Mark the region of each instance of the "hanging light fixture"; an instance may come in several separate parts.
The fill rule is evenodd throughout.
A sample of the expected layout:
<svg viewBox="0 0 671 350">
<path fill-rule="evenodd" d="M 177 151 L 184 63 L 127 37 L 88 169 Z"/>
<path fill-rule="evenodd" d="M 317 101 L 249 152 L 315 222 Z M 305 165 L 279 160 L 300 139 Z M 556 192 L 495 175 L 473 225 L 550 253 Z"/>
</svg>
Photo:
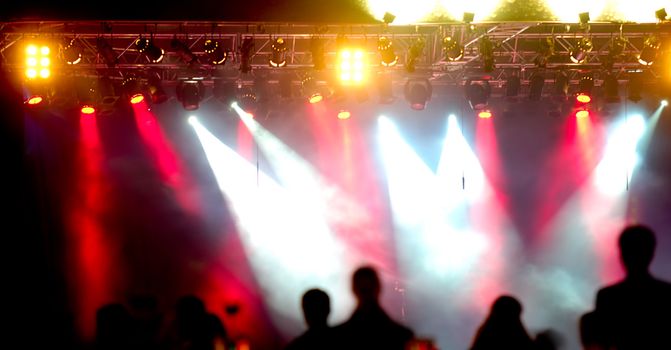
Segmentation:
<svg viewBox="0 0 671 350">
<path fill-rule="evenodd" d="M 584 62 L 587 57 L 588 53 L 592 51 L 593 47 L 593 44 L 591 39 L 585 36 L 579 41 L 575 47 L 570 50 L 570 58 L 573 63 L 580 63 Z"/>
</svg>

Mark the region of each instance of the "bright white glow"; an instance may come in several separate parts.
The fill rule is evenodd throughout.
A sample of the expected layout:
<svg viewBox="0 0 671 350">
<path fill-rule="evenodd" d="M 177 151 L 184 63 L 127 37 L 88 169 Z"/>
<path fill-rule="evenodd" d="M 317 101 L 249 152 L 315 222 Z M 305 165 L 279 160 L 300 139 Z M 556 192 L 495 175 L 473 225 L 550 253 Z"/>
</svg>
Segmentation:
<svg viewBox="0 0 671 350">
<path fill-rule="evenodd" d="M 239 108 L 237 102 L 232 102 L 231 107 L 235 109 L 235 108 Z"/>
<path fill-rule="evenodd" d="M 455 20 L 461 21 L 463 17 L 464 12 L 474 13 L 474 21 L 483 21 L 490 17 L 494 12 L 501 2 L 500 0 L 488 0 L 466 1 L 440 0 L 439 2 L 441 7 L 445 9 Z M 409 7 L 413 2 L 408 2 Z"/>
<path fill-rule="evenodd" d="M 460 197 L 472 200 L 480 198 L 485 192 L 486 182 L 485 176 L 479 161 L 463 136 L 457 117 L 451 114 L 448 118 L 447 134 L 445 138 L 437 171 L 440 186 L 445 189 L 445 198 L 453 200 Z"/>
<path fill-rule="evenodd" d="M 618 124 L 608 138 L 603 158 L 595 170 L 595 183 L 600 191 L 605 194 L 615 195 L 625 191 L 633 173 L 640 161 L 640 157 L 637 151 L 637 146 L 646 131 L 646 123 L 644 119 L 641 115 L 634 115 Z"/>
<path fill-rule="evenodd" d="M 613 2 L 614 12 L 614 20 L 624 20 L 642 23 L 652 23 L 657 22 L 655 12 L 661 8 L 669 7 L 669 0 L 647 0 L 643 1 L 621 0 L 610 0 Z"/>
<path fill-rule="evenodd" d="M 192 125 L 197 125 L 198 123 L 198 119 L 194 116 L 189 116 L 188 119 L 188 123 Z"/>
<path fill-rule="evenodd" d="M 430 16 L 432 12 L 436 11 L 436 2 L 433 0 L 418 0 L 410 2 L 403 0 L 367 0 L 366 2 L 370 13 L 377 19 L 382 20 L 382 19 L 386 11 L 396 16 L 393 24 L 407 24 L 420 22 Z"/>
<path fill-rule="evenodd" d="M 47 46 L 42 46 L 40 50 L 40 53 L 43 55 L 49 55 L 50 51 L 49 47 Z"/>
<path fill-rule="evenodd" d="M 332 295 L 348 295 L 349 270 L 344 271 L 344 249 L 331 235 L 312 203 L 304 202 L 304 194 L 296 194 L 279 184 L 220 141 L 195 119 L 192 124 L 201 143 L 220 188 L 228 200 L 236 217 L 236 221 L 247 256 L 264 293 L 264 297 L 278 326 L 284 331 L 293 332 L 304 323 L 300 313 L 300 296 L 309 288 L 320 287 Z M 352 305 L 342 298 L 333 298 L 334 319 L 343 319 Z"/>
<path fill-rule="evenodd" d="M 660 103 L 661 106 L 664 107 L 668 106 L 668 101 L 666 100 L 662 100 Z"/>
<path fill-rule="evenodd" d="M 560 21 L 572 23 L 579 23 L 579 14 L 585 12 L 589 12 L 591 20 L 593 21 L 600 17 L 607 5 L 608 0 L 594 0 L 590 1 L 578 0 L 546 0 L 547 5 L 556 18 Z"/>
<path fill-rule="evenodd" d="M 26 53 L 31 56 L 35 56 L 37 53 L 37 47 L 34 45 L 28 45 L 26 49 Z"/>
</svg>

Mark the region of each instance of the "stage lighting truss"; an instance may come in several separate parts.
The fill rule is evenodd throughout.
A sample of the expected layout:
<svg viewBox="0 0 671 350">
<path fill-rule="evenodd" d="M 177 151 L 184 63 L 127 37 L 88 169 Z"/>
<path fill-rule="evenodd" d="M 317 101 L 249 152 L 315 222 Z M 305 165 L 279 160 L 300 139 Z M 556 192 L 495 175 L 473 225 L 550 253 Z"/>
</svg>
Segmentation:
<svg viewBox="0 0 671 350">
<path fill-rule="evenodd" d="M 240 65 L 239 70 L 243 73 L 249 73 L 252 69 L 251 60 L 255 46 L 253 37 L 245 37 L 242 41 L 239 48 L 240 58 Z"/>
<path fill-rule="evenodd" d="M 225 64 L 228 58 L 228 54 L 223 48 L 219 41 L 214 40 L 210 39 L 206 39 L 204 43 L 204 51 L 208 56 L 210 63 L 214 65 L 221 65 Z"/>
<path fill-rule="evenodd" d="M 383 36 L 378 39 L 378 50 L 380 54 L 380 64 L 385 67 L 392 67 L 396 65 L 398 61 L 398 57 L 395 53 L 393 43 L 391 39 L 385 36 Z"/>
<path fill-rule="evenodd" d="M 319 79 L 333 77 L 346 88 L 367 85 L 368 78 L 377 74 L 373 69 L 386 71 L 391 74 L 394 88 L 404 88 L 403 74 L 411 73 L 413 78 L 429 77 L 433 86 L 454 86 L 474 76 L 482 76 L 482 67 L 493 70 L 486 73 L 496 96 L 504 95 L 508 71 L 518 71 L 524 92 L 536 67 L 547 68 L 546 72 L 566 72 L 569 85 L 577 85 L 581 74 L 591 71 L 597 79 L 597 85 L 601 87 L 602 71 L 623 72 L 641 69 L 645 72 L 641 78 L 646 86 L 669 77 L 668 65 L 662 59 L 666 49 L 663 43 L 671 40 L 670 22 L 666 21 L 657 23 L 589 23 L 589 32 L 574 23 L 476 23 L 478 31 L 472 31 L 464 24 L 447 23 L 383 26 L 376 24 L 348 25 L 346 32 L 348 43 L 342 44 L 338 38 L 345 36 L 342 25 L 325 24 L 316 29 L 314 25 L 265 23 L 213 23 L 167 21 L 158 23 L 114 21 L 103 23 L 92 21 L 44 22 L 5 22 L 0 36 L 1 68 L 22 79 L 22 83 L 53 83 L 69 76 L 92 76 L 107 75 L 120 83 L 119 76 L 131 74 L 148 81 L 148 69 L 160 69 L 161 81 L 165 86 L 174 86 L 185 77 L 202 79 L 204 85 L 210 89 L 217 78 L 237 79 L 248 85 L 258 76 L 269 77 L 270 86 L 277 84 L 277 68 L 269 64 L 277 38 L 281 35 L 285 45 L 292 86 L 298 86 L 304 73 L 319 71 Z M 404 63 L 386 67 L 377 64 L 384 51 L 377 50 L 381 40 L 385 49 L 394 40 L 390 63 L 397 57 Z M 50 55 L 42 57 L 39 51 L 42 45 L 49 48 Z M 29 57 L 26 52 L 28 44 L 35 45 L 34 55 Z M 621 84 L 628 81 L 630 75 L 618 73 Z M 170 44 L 176 37 L 182 42 L 174 47 Z M 345 50 L 350 50 L 347 62 L 342 60 Z M 554 74 L 547 74 L 545 82 L 552 81 Z M 235 62 L 239 72 L 227 63 Z M 45 95 L 45 101 L 51 104 L 52 98 Z M 254 70 L 261 74 L 242 74 Z M 358 64 L 354 56 L 362 58 Z M 147 93 L 146 100 L 154 100 Z"/>
<path fill-rule="evenodd" d="M 286 40 L 281 37 L 275 39 L 271 46 L 272 52 L 271 57 L 269 60 L 269 66 L 276 68 L 284 67 L 287 65 L 286 54 L 287 49 L 285 41 Z"/>
<path fill-rule="evenodd" d="M 128 75 L 122 82 L 122 87 L 124 94 L 128 102 L 132 104 L 136 104 L 141 102 L 145 100 L 145 93 L 144 84 L 142 80 L 138 77 L 133 75 Z"/>
<path fill-rule="evenodd" d="M 466 97 L 472 109 L 477 111 L 482 110 L 486 108 L 488 104 L 488 100 L 491 94 L 491 86 L 488 80 L 481 81 L 467 81 L 465 85 L 465 91 Z"/>
<path fill-rule="evenodd" d="M 198 62 L 197 56 L 191 51 L 190 47 L 180 40 L 174 37 L 171 42 L 171 48 L 182 61 L 188 65 L 194 64 Z"/>
</svg>

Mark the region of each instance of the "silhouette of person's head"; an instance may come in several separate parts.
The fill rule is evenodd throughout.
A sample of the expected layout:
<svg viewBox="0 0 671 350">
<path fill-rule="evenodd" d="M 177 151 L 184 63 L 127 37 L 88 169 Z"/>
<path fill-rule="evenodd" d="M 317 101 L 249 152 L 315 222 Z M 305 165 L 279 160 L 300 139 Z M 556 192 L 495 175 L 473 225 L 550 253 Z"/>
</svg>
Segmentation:
<svg viewBox="0 0 671 350">
<path fill-rule="evenodd" d="M 176 315 L 178 320 L 188 320 L 197 318 L 201 317 L 206 314 L 205 307 L 203 301 L 199 298 L 193 295 L 187 295 L 182 297 L 177 301 L 176 306 Z"/>
<path fill-rule="evenodd" d="M 491 319 L 500 320 L 512 320 L 519 319 L 521 315 L 522 310 L 522 306 L 520 302 L 515 298 L 511 296 L 507 295 L 502 295 L 496 299 L 492 306 L 490 316 Z"/>
<path fill-rule="evenodd" d="M 656 244 L 655 236 L 652 230 L 646 226 L 640 225 L 634 225 L 624 229 L 619 238 L 619 245 L 622 262 L 629 276 L 647 274 L 649 266 L 652 261 Z"/>
<path fill-rule="evenodd" d="M 330 300 L 328 295 L 323 291 L 319 289 L 310 289 L 302 296 L 302 307 L 304 315 L 308 328 L 326 326 L 328 316 L 330 312 Z"/>
<path fill-rule="evenodd" d="M 381 288 L 378 275 L 375 269 L 368 266 L 357 269 L 353 275 L 352 284 L 353 291 L 360 304 L 364 304 L 377 303 Z"/>
</svg>

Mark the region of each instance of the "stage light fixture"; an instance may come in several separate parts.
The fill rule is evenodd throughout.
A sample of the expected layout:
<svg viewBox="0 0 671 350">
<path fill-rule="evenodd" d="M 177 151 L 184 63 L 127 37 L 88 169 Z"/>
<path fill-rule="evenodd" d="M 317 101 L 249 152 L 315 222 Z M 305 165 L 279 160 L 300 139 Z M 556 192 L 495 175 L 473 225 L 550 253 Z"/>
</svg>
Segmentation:
<svg viewBox="0 0 671 350">
<path fill-rule="evenodd" d="M 25 101 L 26 104 L 30 106 L 36 106 L 41 104 L 44 100 L 44 99 L 42 96 L 38 95 L 34 95 L 29 98 L 29 99 Z"/>
<path fill-rule="evenodd" d="M 89 105 L 84 105 L 80 110 L 82 114 L 90 115 L 94 114 L 96 110 L 95 109 L 93 106 Z"/>
<path fill-rule="evenodd" d="M 638 62 L 643 65 L 647 66 L 652 65 L 658 54 L 660 46 L 661 46 L 661 42 L 657 36 L 651 35 L 645 39 L 643 48 L 638 56 Z"/>
<path fill-rule="evenodd" d="M 593 48 L 593 44 L 591 39 L 587 37 L 583 37 L 577 44 L 575 47 L 570 50 L 570 58 L 573 63 L 580 63 L 584 62 L 587 57 L 588 53 L 591 52 Z"/>
<path fill-rule="evenodd" d="M 576 95 L 576 101 L 583 104 L 587 104 L 587 103 L 591 102 L 591 98 L 589 95 L 582 93 L 580 93 Z"/>
<path fill-rule="evenodd" d="M 362 85 L 365 79 L 365 55 L 363 49 L 354 49 L 344 48 L 338 54 L 338 61 L 337 65 L 340 82 L 345 85 Z"/>
<path fill-rule="evenodd" d="M 538 101 L 542 98 L 542 93 L 545 81 L 543 74 L 539 72 L 534 72 L 530 78 L 529 83 L 529 99 L 532 101 Z"/>
<path fill-rule="evenodd" d="M 324 46 L 325 45 L 324 40 L 316 36 L 311 39 L 310 45 L 310 49 L 312 61 L 313 66 L 314 70 L 320 71 L 325 69 L 326 67 L 325 51 Z"/>
<path fill-rule="evenodd" d="M 215 79 L 214 82 L 213 92 L 213 96 L 219 101 L 227 105 L 230 104 L 236 100 L 236 88 L 234 82 L 226 79 Z"/>
<path fill-rule="evenodd" d="M 201 80 L 182 80 L 178 82 L 176 89 L 176 93 L 177 99 L 181 102 L 184 109 L 189 111 L 193 110 L 197 110 L 199 108 L 199 104 L 202 100 L 204 96 L 205 88 Z"/>
<path fill-rule="evenodd" d="M 406 72 L 411 73 L 415 72 L 416 68 L 416 64 L 418 60 L 423 53 L 425 47 L 426 41 L 424 38 L 420 37 L 413 41 L 409 49 L 406 62 L 405 67 Z"/>
<path fill-rule="evenodd" d="M 155 104 L 160 104 L 165 102 L 168 100 L 168 96 L 162 84 L 162 80 L 159 74 L 156 73 L 151 75 L 148 79 L 147 89 L 151 98 L 151 102 Z"/>
<path fill-rule="evenodd" d="M 228 58 L 228 54 L 227 53 L 222 46 L 219 41 L 213 40 L 208 38 L 204 43 L 204 52 L 208 55 L 209 63 L 216 65 L 221 65 L 225 64 Z"/>
<path fill-rule="evenodd" d="M 386 72 L 380 72 L 378 75 L 377 84 L 379 96 L 379 104 L 389 104 L 393 103 L 395 99 L 393 93 L 392 83 L 392 79 L 391 75 Z"/>
<path fill-rule="evenodd" d="M 127 101 L 133 104 L 139 103 L 144 100 L 144 94 L 145 90 L 141 81 L 138 77 L 133 75 L 128 75 L 122 82 L 122 88 L 126 97 Z"/>
<path fill-rule="evenodd" d="M 580 110 L 576 112 L 576 117 L 581 119 L 588 118 L 590 114 L 588 110 Z"/>
<path fill-rule="evenodd" d="M 80 63 L 82 59 L 82 50 L 80 46 L 76 44 L 75 38 L 74 38 L 67 41 L 63 47 L 61 52 L 63 60 L 70 65 L 74 65 Z"/>
<path fill-rule="evenodd" d="M 506 96 L 509 97 L 514 98 L 512 97 L 517 97 L 521 89 L 521 80 L 518 73 L 514 70 L 506 79 Z"/>
<path fill-rule="evenodd" d="M 29 79 L 46 79 L 50 77 L 51 73 L 50 69 L 51 63 L 50 54 L 51 50 L 48 46 L 44 45 L 39 46 L 35 44 L 29 44 L 26 48 L 25 52 L 26 62 L 25 76 Z"/>
<path fill-rule="evenodd" d="M 383 22 L 386 24 L 390 24 L 395 20 L 396 16 L 391 13 L 387 12 L 385 12 L 385 13 L 383 16 Z"/>
<path fill-rule="evenodd" d="M 301 88 L 303 96 L 307 99 L 309 103 L 313 104 L 321 102 L 324 98 L 323 94 L 319 89 L 315 80 L 309 73 L 306 73 L 301 81 Z"/>
<path fill-rule="evenodd" d="M 257 96 L 254 91 L 249 88 L 245 89 L 241 89 L 240 93 L 238 97 L 238 101 L 239 107 L 243 109 L 244 111 L 248 113 L 248 116 L 254 117 L 254 113 L 255 113 L 258 107 L 258 101 Z"/>
<path fill-rule="evenodd" d="M 378 39 L 378 50 L 380 54 L 381 59 L 380 60 L 381 65 L 387 67 L 391 67 L 397 64 L 398 60 L 398 56 L 395 54 L 392 40 L 385 36 L 383 36 Z"/>
<path fill-rule="evenodd" d="M 545 39 L 540 41 L 538 50 L 538 54 L 534 61 L 535 65 L 538 67 L 545 68 L 549 60 L 554 54 L 554 38 L 550 37 L 546 37 Z"/>
<path fill-rule="evenodd" d="M 409 79 L 405 85 L 404 92 L 405 98 L 410 104 L 411 109 L 416 110 L 425 110 L 427 102 L 431 99 L 432 91 L 432 86 L 428 79 Z"/>
<path fill-rule="evenodd" d="M 594 79 L 592 75 L 590 74 L 585 74 L 579 79 L 578 84 L 578 94 L 582 94 L 587 96 L 591 96 L 592 95 L 592 91 L 594 87 Z"/>
<path fill-rule="evenodd" d="M 134 42 L 139 52 L 144 54 L 151 63 L 158 63 L 162 61 L 165 55 L 165 51 L 161 48 L 154 46 L 153 39 L 149 39 L 140 37 Z"/>
<path fill-rule="evenodd" d="M 492 117 L 493 115 L 490 110 L 483 110 L 478 113 L 478 117 L 482 119 L 488 119 Z"/>
<path fill-rule="evenodd" d="M 272 56 L 268 63 L 272 67 L 277 68 L 286 66 L 287 63 L 286 58 L 286 49 L 287 51 L 285 40 L 282 37 L 276 38 L 271 46 L 272 52 Z"/>
<path fill-rule="evenodd" d="M 468 12 L 464 12 L 462 18 L 462 22 L 468 24 L 472 23 L 474 20 L 474 13 Z"/>
<path fill-rule="evenodd" d="M 485 109 L 488 103 L 488 99 L 491 94 L 491 87 L 489 81 L 485 80 L 480 82 L 470 81 L 466 82 L 465 89 L 466 97 L 470 105 L 473 110 L 480 110 Z"/>
<path fill-rule="evenodd" d="M 114 51 L 112 46 L 107 40 L 102 37 L 98 37 L 96 41 L 96 48 L 98 53 L 104 60 L 108 67 L 114 67 L 118 61 L 118 57 Z"/>
<path fill-rule="evenodd" d="M 171 47 L 174 52 L 179 56 L 182 61 L 188 65 L 190 65 L 198 62 L 198 58 L 185 43 L 175 37 L 171 41 Z"/>
<path fill-rule="evenodd" d="M 443 48 L 445 55 L 445 59 L 449 61 L 457 61 L 463 58 L 464 52 L 464 47 L 455 39 L 449 36 L 443 38 Z"/>
<path fill-rule="evenodd" d="M 340 110 L 337 115 L 337 118 L 341 120 L 345 120 L 350 118 L 351 117 L 351 113 L 349 111 L 345 110 Z"/>
<path fill-rule="evenodd" d="M 554 95 L 557 100 L 564 100 L 568 97 L 569 83 L 569 79 L 565 71 L 558 71 L 555 76 L 554 91 Z"/>
<path fill-rule="evenodd" d="M 667 107 L 668 105 L 668 100 L 662 100 L 661 102 L 660 100 L 660 105 L 663 107 Z"/>
<path fill-rule="evenodd" d="M 642 80 L 640 72 L 632 72 L 629 77 L 629 81 L 627 87 L 627 96 L 628 100 L 633 101 L 631 102 L 638 103 L 642 98 L 641 94 L 642 92 Z"/>
<path fill-rule="evenodd" d="M 590 16 L 589 12 L 584 12 L 579 14 L 579 24 L 580 22 L 581 26 L 584 26 L 588 24 L 590 20 Z"/>
<path fill-rule="evenodd" d="M 620 102 L 619 89 L 619 84 L 617 79 L 614 74 L 609 74 L 604 77 L 603 82 L 603 89 L 604 93 L 605 101 L 611 103 L 615 103 Z"/>
<path fill-rule="evenodd" d="M 241 44 L 239 48 L 240 56 L 240 65 L 239 70 L 243 73 L 248 73 L 252 71 L 251 60 L 252 52 L 255 46 L 254 43 L 254 39 L 251 37 L 247 37 L 243 39 Z"/>
<path fill-rule="evenodd" d="M 97 83 L 99 103 L 98 102 L 99 111 L 98 115 L 102 116 L 112 114 L 119 97 L 113 80 L 106 76 L 103 76 L 99 78 Z"/>
<path fill-rule="evenodd" d="M 665 21 L 667 17 L 667 13 L 664 7 L 655 12 L 655 15 L 659 22 L 663 22 Z"/>
<path fill-rule="evenodd" d="M 483 72 L 492 72 L 495 67 L 494 59 L 493 44 L 491 40 L 490 40 L 488 36 L 485 36 L 480 39 L 479 44 L 479 51 L 481 60 L 483 64 Z"/>
</svg>

